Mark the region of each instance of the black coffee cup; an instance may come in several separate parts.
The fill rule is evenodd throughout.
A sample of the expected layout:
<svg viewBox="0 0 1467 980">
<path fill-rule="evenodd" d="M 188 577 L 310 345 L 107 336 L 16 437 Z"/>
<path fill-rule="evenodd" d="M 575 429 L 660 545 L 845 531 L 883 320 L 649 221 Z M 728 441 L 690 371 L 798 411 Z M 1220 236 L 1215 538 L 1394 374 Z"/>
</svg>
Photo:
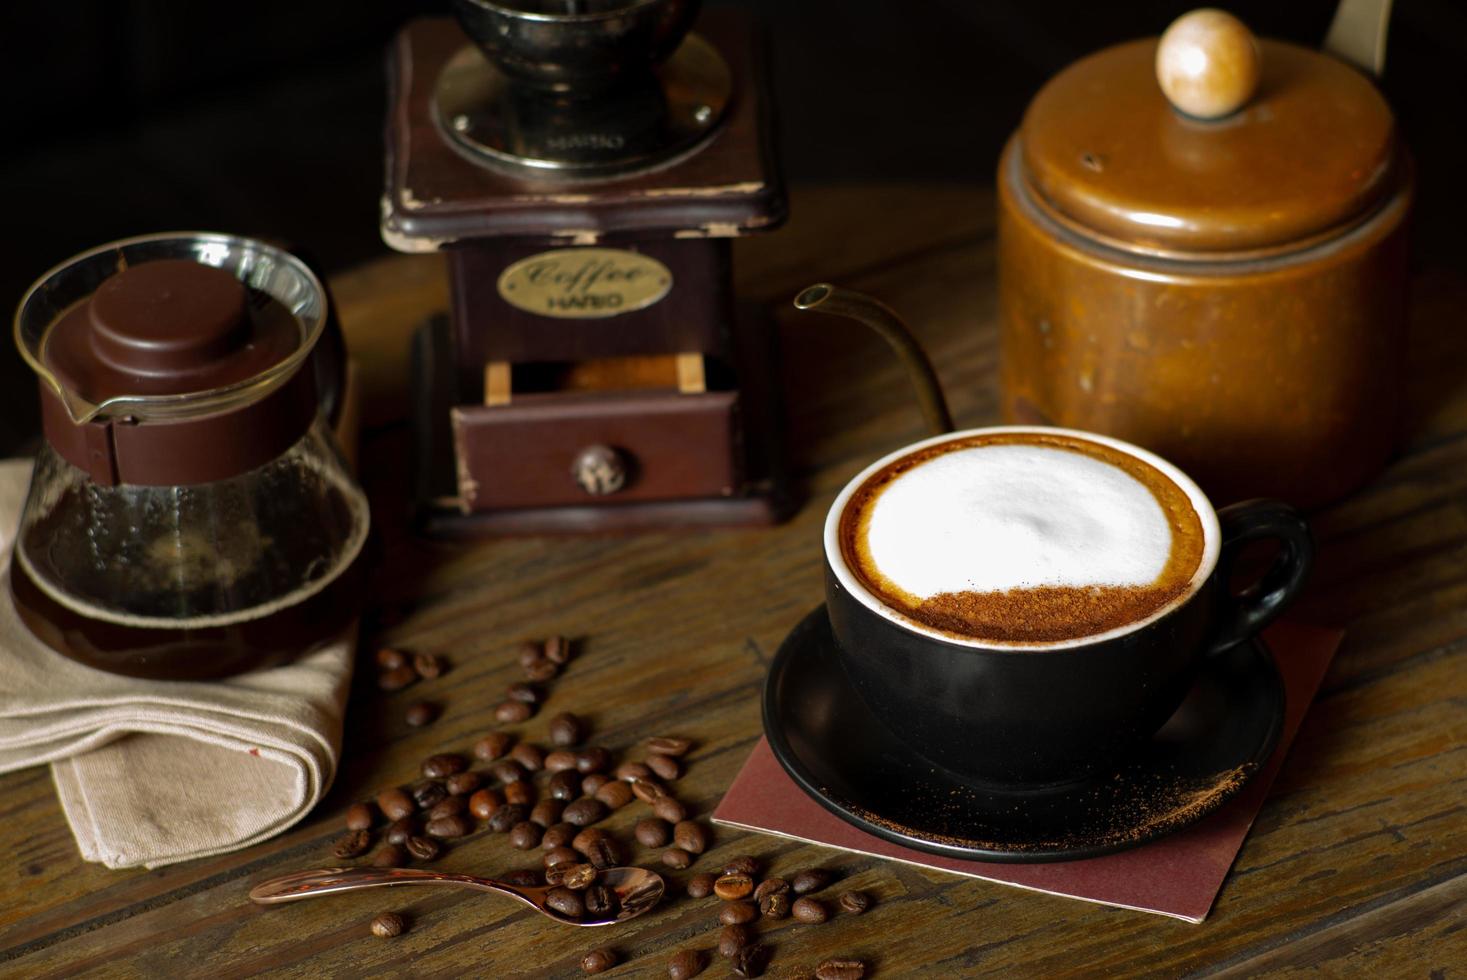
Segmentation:
<svg viewBox="0 0 1467 980">
<path fill-rule="evenodd" d="M 889 730 L 934 763 L 981 782 L 1037 784 L 1072 781 L 1118 760 L 1154 734 L 1181 704 L 1203 661 L 1247 640 L 1278 615 L 1299 590 L 1312 563 L 1313 547 L 1308 525 L 1290 506 L 1272 501 L 1250 501 L 1215 511 L 1197 485 L 1176 467 L 1139 447 L 1091 433 L 1040 427 L 1005 427 L 946 434 L 910 445 L 874 463 L 847 484 L 830 508 L 825 525 L 826 602 L 842 665 L 861 697 Z M 841 515 L 855 490 L 876 472 L 910 453 L 950 440 L 997 432 L 1057 433 L 1103 444 L 1150 463 L 1188 495 L 1204 530 L 1203 557 L 1185 592 L 1147 617 L 1098 635 L 1049 643 L 1008 644 L 955 636 L 914 621 L 873 594 L 845 564 L 840 543 Z M 1236 595 L 1230 587 L 1235 564 L 1245 545 L 1260 539 L 1276 539 L 1281 547 L 1272 565 L 1255 584 Z"/>
</svg>

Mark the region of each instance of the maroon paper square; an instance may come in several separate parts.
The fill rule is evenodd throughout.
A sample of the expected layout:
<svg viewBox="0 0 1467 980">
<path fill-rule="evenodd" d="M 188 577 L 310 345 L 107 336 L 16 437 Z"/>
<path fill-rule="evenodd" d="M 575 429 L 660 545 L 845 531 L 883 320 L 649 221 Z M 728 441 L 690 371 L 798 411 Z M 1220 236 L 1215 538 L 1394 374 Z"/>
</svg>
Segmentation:
<svg viewBox="0 0 1467 980">
<path fill-rule="evenodd" d="M 1082 900 L 1165 915 L 1199 924 L 1206 917 L 1275 777 L 1344 634 L 1340 631 L 1280 622 L 1264 632 L 1286 691 L 1286 717 L 1279 743 L 1269 761 L 1238 795 L 1191 827 L 1133 849 L 1090 859 L 1034 864 L 1009 864 L 953 859 L 909 849 L 863 832 L 832 814 L 803 792 L 776 761 L 765 739 L 761 739 L 711 818 L 715 823 L 762 832 Z"/>
</svg>

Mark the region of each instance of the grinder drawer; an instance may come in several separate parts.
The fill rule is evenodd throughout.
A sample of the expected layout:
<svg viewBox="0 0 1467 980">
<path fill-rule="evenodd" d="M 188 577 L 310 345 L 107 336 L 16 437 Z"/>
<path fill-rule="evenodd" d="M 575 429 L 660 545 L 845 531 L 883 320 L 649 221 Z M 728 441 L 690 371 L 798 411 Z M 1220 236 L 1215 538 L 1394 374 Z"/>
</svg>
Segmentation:
<svg viewBox="0 0 1467 980">
<path fill-rule="evenodd" d="M 560 393 L 517 395 L 510 404 L 456 406 L 450 414 L 458 466 L 458 490 L 465 511 L 730 496 L 741 483 L 737 391 L 641 391 L 613 394 Z"/>
</svg>

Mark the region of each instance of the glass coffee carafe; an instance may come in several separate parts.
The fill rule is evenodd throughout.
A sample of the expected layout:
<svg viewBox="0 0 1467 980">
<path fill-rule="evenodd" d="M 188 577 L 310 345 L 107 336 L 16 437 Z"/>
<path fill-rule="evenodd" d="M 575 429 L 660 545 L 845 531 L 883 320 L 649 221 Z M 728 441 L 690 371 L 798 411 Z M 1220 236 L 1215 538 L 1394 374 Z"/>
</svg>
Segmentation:
<svg viewBox="0 0 1467 980">
<path fill-rule="evenodd" d="M 326 291 L 301 259 L 264 242 L 217 234 L 181 234 L 128 239 L 89 251 L 48 272 L 26 293 L 15 321 L 15 342 L 40 379 L 44 436 L 15 540 L 9 580 L 21 619 L 44 643 L 82 663 L 117 673 L 159 678 L 196 678 L 226 675 L 300 654 L 339 631 L 357 611 L 361 557 L 369 526 L 369 504 L 343 462 L 322 407 L 322 388 L 339 383 L 316 362 L 328 321 Z"/>
</svg>

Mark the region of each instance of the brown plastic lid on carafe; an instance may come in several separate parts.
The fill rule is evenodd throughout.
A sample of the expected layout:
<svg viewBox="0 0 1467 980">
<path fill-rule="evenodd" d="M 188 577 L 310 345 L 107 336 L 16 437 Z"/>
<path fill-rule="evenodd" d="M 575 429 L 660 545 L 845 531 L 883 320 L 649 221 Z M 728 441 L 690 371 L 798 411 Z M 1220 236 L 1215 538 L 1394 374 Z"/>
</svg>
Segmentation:
<svg viewBox="0 0 1467 980">
<path fill-rule="evenodd" d="M 1117 45 L 1078 61 L 1053 78 L 1031 102 L 1019 131 L 1019 176 L 1036 205 L 1073 233 L 1118 249 L 1166 257 L 1212 259 L 1274 255 L 1318 244 L 1370 218 L 1408 178 L 1391 109 L 1368 76 L 1336 57 L 1290 43 L 1246 36 L 1255 47 L 1243 70 L 1256 73 L 1256 86 L 1239 107 L 1216 118 L 1199 118 L 1178 109 L 1159 83 L 1158 38 Z M 1180 52 L 1183 70 L 1222 52 L 1207 50 L 1213 39 L 1205 35 L 1195 47 Z"/>
<path fill-rule="evenodd" d="M 63 308 L 43 327 L 17 325 L 17 340 L 23 355 L 41 378 L 43 434 L 58 454 L 99 484 L 184 485 L 212 482 L 245 473 L 278 457 L 305 434 L 318 412 L 315 378 L 305 362 L 320 333 L 324 312 L 319 303 L 295 310 L 264 289 L 252 288 L 231 272 L 208 263 L 207 249 L 197 257 L 125 261 L 119 251 L 116 265 L 91 293 Z M 290 266 L 290 281 L 306 284 L 305 295 L 324 295 L 319 283 L 300 260 L 268 245 L 234 239 L 260 251 L 259 262 Z"/>
</svg>

